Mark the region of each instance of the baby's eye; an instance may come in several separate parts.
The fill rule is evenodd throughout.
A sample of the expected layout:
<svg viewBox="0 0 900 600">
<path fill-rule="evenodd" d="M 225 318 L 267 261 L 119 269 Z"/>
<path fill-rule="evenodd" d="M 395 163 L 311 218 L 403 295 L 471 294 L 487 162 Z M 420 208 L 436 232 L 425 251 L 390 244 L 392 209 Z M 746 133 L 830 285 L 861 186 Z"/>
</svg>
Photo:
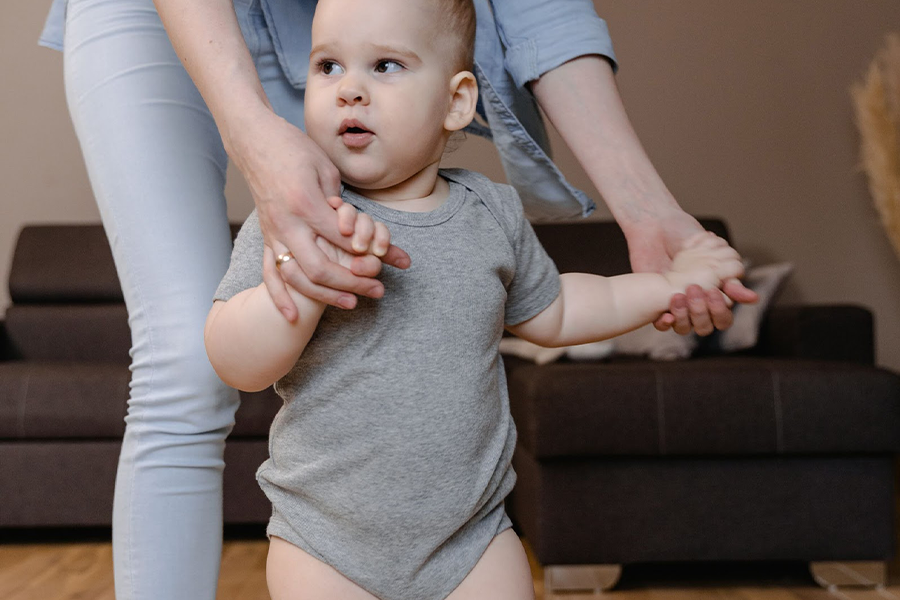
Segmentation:
<svg viewBox="0 0 900 600">
<path fill-rule="evenodd" d="M 319 62 L 319 68 L 323 74 L 328 75 L 339 75 L 344 73 L 343 69 L 340 65 L 333 61 L 328 60 L 324 60 Z"/>
<path fill-rule="evenodd" d="M 376 63 L 375 70 L 378 73 L 395 73 L 401 71 L 404 67 L 399 63 L 395 61 L 391 60 L 381 60 Z"/>
</svg>

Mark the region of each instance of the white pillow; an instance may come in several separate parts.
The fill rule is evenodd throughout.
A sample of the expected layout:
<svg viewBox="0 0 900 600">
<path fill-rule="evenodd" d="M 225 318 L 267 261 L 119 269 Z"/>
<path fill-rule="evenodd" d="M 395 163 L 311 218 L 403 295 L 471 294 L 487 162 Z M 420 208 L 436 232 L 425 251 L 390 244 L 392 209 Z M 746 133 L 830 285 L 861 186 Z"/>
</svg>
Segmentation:
<svg viewBox="0 0 900 600">
<path fill-rule="evenodd" d="M 577 361 L 596 361 L 615 355 L 646 356 L 653 360 L 675 360 L 689 357 L 697 345 L 696 335 L 682 336 L 671 330 L 664 332 L 658 331 L 650 324 L 633 331 L 611 339 L 592 343 L 555 348 L 545 348 L 519 338 L 509 337 L 501 339 L 500 353 L 516 356 L 542 365 L 555 361 L 564 356 Z"/>
<path fill-rule="evenodd" d="M 545 348 L 518 338 L 502 338 L 500 345 L 500 353 L 513 355 L 541 364 L 554 362 L 564 355 L 573 360 L 584 361 L 601 360 L 614 355 L 627 356 L 646 356 L 652 360 L 669 361 L 689 358 L 700 343 L 700 338 L 696 334 L 680 335 L 671 330 L 662 333 L 649 324 L 633 331 L 604 341 L 558 348 Z M 732 327 L 724 331 L 717 331 L 704 340 L 705 351 L 714 352 L 734 352 L 756 346 L 763 317 L 786 279 L 793 272 L 793 263 L 778 263 L 747 269 L 743 283 L 759 295 L 759 301 L 755 304 L 740 304 L 733 307 L 734 321 Z"/>
<path fill-rule="evenodd" d="M 511 355 L 534 362 L 539 365 L 546 364 L 557 360 L 566 353 L 566 347 L 556 348 L 546 348 L 520 338 L 512 337 L 505 337 L 501 339 L 499 349 L 502 354 Z"/>
<path fill-rule="evenodd" d="M 733 352 L 750 348 L 756 345 L 764 315 L 776 297 L 787 278 L 793 271 L 794 267 L 793 263 L 785 262 L 747 269 L 743 281 L 744 285 L 759 294 L 759 301 L 755 304 L 736 304 L 733 309 L 734 323 L 729 329 L 716 332 L 709 337 L 708 346 L 709 351 Z"/>
<path fill-rule="evenodd" d="M 698 337 L 692 334 L 681 335 L 672 330 L 662 332 L 657 330 L 651 323 L 635 330 L 611 339 L 615 347 L 615 354 L 631 356 L 645 356 L 653 360 L 670 361 L 689 358 L 698 345 Z"/>
</svg>

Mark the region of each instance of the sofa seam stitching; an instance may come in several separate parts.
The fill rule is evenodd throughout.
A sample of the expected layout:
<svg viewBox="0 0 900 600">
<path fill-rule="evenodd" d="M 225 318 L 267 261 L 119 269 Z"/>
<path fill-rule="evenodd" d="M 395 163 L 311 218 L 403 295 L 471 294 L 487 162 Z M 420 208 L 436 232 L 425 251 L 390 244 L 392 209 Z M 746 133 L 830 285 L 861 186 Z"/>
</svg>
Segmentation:
<svg viewBox="0 0 900 600">
<path fill-rule="evenodd" d="M 783 419 L 783 409 L 781 395 L 780 376 L 775 370 L 770 368 L 770 372 L 773 388 L 773 407 L 775 415 L 776 435 L 776 451 L 780 454 L 784 454 Z"/>
<path fill-rule="evenodd" d="M 664 398 L 662 380 L 658 369 L 654 369 L 654 374 L 656 382 L 657 394 L 657 412 L 658 422 L 659 444 L 659 451 L 661 455 L 666 455 L 665 422 Z"/>
<path fill-rule="evenodd" d="M 27 409 L 28 397 L 32 375 L 32 371 L 30 369 L 26 374 L 23 391 L 22 390 L 21 402 L 17 417 L 17 425 L 18 435 L 24 440 L 26 436 L 25 419 Z"/>
</svg>

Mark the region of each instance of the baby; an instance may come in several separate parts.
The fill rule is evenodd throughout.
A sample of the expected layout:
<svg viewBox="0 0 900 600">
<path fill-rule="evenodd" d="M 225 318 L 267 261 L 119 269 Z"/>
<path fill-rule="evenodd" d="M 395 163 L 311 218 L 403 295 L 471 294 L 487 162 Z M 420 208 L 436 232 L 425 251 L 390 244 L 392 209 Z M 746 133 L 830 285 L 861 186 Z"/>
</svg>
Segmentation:
<svg viewBox="0 0 900 600">
<path fill-rule="evenodd" d="M 256 476 L 273 505 L 267 575 L 273 600 L 346 600 L 531 599 L 534 593 L 526 556 L 503 508 L 516 479 L 510 463 L 517 436 L 509 411 L 504 371 L 498 348 L 504 330 L 546 347 L 602 340 L 649 323 L 666 310 L 671 296 L 693 283 L 709 289 L 743 273 L 737 254 L 713 234 L 698 235 L 675 258 L 671 272 L 606 278 L 585 274 L 560 274 L 535 237 L 513 189 L 464 170 L 438 170 L 447 139 L 472 121 L 477 101 L 477 82 L 471 70 L 476 16 L 470 0 L 319 0 L 314 20 L 305 112 L 307 132 L 337 166 L 345 183 L 341 198 L 330 199 L 345 233 L 362 256 L 351 255 L 320 239 L 318 244 L 332 259 L 346 266 L 384 254 L 392 242 L 405 249 L 413 259 L 406 271 L 388 267 L 379 276 L 386 290 L 382 300 L 362 299 L 352 312 L 327 307 L 289 289 L 300 316 L 291 324 L 278 311 L 262 281 L 262 262 L 275 254 L 264 245 L 255 213 L 250 215 L 236 240 L 231 265 L 217 293 L 204 333 L 211 362 L 224 381 L 243 390 L 260 390 L 273 383 L 285 401 L 270 431 L 270 455 Z M 287 253 L 277 258 L 282 269 L 297 268 Z"/>
</svg>

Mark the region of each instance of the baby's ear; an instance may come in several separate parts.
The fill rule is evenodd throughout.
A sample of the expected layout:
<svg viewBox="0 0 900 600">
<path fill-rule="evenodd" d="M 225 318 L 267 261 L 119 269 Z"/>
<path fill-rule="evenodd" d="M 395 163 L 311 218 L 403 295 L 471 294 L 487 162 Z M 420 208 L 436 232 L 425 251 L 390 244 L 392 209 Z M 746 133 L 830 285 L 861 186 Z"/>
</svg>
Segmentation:
<svg viewBox="0 0 900 600">
<path fill-rule="evenodd" d="M 474 119 L 478 96 L 478 88 L 476 79 L 471 71 L 463 71 L 458 73 L 450 81 L 450 107 L 444 125 L 445 130 L 452 132 L 460 130 L 467 126 Z"/>
</svg>

